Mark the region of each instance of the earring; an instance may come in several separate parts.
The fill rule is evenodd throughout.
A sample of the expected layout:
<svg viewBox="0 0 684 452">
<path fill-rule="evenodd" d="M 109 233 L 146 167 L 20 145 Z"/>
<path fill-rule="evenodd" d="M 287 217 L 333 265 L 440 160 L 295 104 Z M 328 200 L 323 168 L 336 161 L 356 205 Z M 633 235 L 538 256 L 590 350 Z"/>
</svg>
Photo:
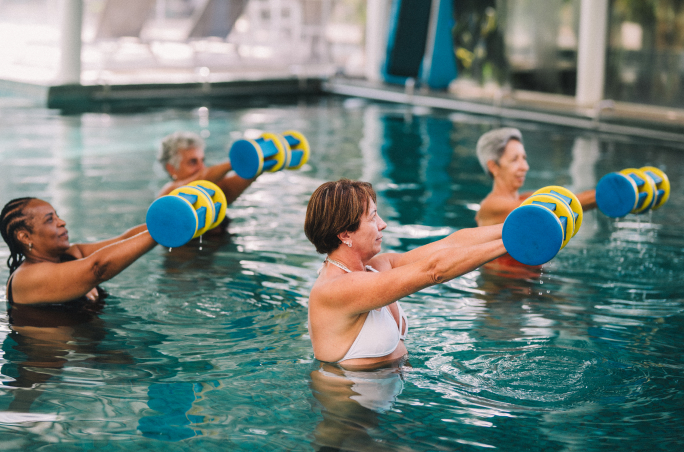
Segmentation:
<svg viewBox="0 0 684 452">
<path fill-rule="evenodd" d="M 347 241 L 349 242 L 344 242 L 347 246 L 351 248 L 352 246 L 352 241 Z"/>
<path fill-rule="evenodd" d="M 33 251 L 32 250 L 33 245 L 31 241 L 29 244 L 28 250 L 29 248 L 29 251 Z"/>
</svg>

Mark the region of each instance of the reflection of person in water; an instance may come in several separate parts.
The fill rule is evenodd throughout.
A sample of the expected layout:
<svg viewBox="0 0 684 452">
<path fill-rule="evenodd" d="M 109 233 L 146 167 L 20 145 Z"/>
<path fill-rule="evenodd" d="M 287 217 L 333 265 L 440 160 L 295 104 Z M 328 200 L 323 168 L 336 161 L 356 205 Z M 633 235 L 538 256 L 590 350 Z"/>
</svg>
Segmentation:
<svg viewBox="0 0 684 452">
<path fill-rule="evenodd" d="M 320 367 L 311 372 L 311 389 L 314 396 L 321 405 L 323 419 L 317 426 L 314 436 L 316 450 L 363 450 L 371 446 L 376 450 L 385 450 L 380 443 L 373 440 L 367 431 L 378 426 L 378 414 L 390 410 L 403 389 L 402 366 L 388 367 L 373 370 L 351 371 L 329 363 L 320 363 Z"/>
<path fill-rule="evenodd" d="M 41 306 L 10 304 L 8 313 L 11 331 L 6 337 L 2 345 L 5 363 L 0 373 L 14 379 L 3 384 L 16 389 L 13 400 L 8 411 L 28 412 L 31 405 L 41 392 L 40 385 L 54 376 L 69 360 L 69 355 L 75 354 L 92 357 L 97 347 L 106 334 L 98 315 L 103 305 L 102 301 L 85 304 L 73 303 Z M 120 362 L 130 362 L 131 358 L 123 353 L 111 351 L 108 358 L 103 358 L 100 353 L 98 359 L 105 359 Z"/>
</svg>

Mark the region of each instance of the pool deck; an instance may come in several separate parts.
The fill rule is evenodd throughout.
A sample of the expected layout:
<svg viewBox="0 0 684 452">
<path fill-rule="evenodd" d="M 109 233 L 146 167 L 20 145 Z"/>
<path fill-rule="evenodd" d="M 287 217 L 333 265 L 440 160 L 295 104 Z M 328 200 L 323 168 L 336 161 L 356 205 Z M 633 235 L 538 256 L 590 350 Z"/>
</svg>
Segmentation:
<svg viewBox="0 0 684 452">
<path fill-rule="evenodd" d="M 511 121 L 530 121 L 584 129 L 602 133 L 617 134 L 684 143 L 684 110 L 662 107 L 604 101 L 593 107 L 581 107 L 576 105 L 573 97 L 519 91 L 504 93 L 494 90 L 487 90 L 466 82 L 455 84 L 449 91 L 437 91 L 419 87 L 407 87 L 334 75 L 332 68 L 322 65 L 300 66 L 293 68 L 272 68 L 233 69 L 221 72 L 210 72 L 193 69 L 123 71 L 109 74 L 108 79 L 90 80 L 78 85 L 61 85 L 0 75 L 0 96 L 18 96 L 29 97 L 49 108 L 58 109 L 68 114 L 86 111 L 102 111 L 131 110 L 169 105 L 195 105 L 202 102 L 226 107 L 249 104 L 267 104 L 296 97 L 334 94 L 464 113 L 497 117 Z"/>
</svg>

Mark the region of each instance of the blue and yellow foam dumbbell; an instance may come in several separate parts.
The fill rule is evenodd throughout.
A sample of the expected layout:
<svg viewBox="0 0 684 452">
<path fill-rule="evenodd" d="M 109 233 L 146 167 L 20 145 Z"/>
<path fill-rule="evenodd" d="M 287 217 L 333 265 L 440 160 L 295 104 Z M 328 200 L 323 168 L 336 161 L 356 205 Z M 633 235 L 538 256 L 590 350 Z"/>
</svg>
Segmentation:
<svg viewBox="0 0 684 452">
<path fill-rule="evenodd" d="M 630 213 L 639 214 L 658 209 L 668 200 L 670 192 L 670 184 L 667 175 L 658 168 L 647 166 L 639 169 L 633 168 L 628 168 L 618 172 L 610 173 L 602 177 L 596 187 L 596 201 L 598 209 L 607 216 L 615 218 L 623 217 Z"/>
<path fill-rule="evenodd" d="M 565 188 L 558 186 L 548 186 L 537 191 L 509 214 L 504 222 L 502 236 L 506 250 L 517 261 L 527 265 L 541 265 L 552 259 L 570 240 L 579 231 L 583 218 L 583 212 L 581 204 L 574 194 Z"/>
<path fill-rule="evenodd" d="M 221 189 L 211 182 L 200 180 L 178 188 L 154 201 L 147 210 L 146 221 L 148 230 L 155 241 L 165 247 L 172 248 L 181 246 L 219 225 L 225 217 L 227 204 L 225 195 Z"/>
<path fill-rule="evenodd" d="M 241 178 L 250 179 L 256 177 L 265 171 L 274 172 L 284 169 L 296 170 L 302 167 L 308 160 L 310 152 L 309 144 L 305 136 L 299 132 L 290 129 L 280 134 L 272 133 L 265 133 L 256 139 L 240 139 L 233 143 L 229 152 L 229 157 L 233 169 Z"/>
</svg>

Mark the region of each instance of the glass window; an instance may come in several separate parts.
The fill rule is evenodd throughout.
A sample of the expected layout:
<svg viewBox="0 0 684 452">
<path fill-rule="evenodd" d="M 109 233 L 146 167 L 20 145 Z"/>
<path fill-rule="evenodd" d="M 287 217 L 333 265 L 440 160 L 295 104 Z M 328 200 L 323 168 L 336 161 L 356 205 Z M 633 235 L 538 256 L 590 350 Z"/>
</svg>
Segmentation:
<svg viewBox="0 0 684 452">
<path fill-rule="evenodd" d="M 608 42 L 605 97 L 620 101 L 666 106 L 684 107 L 684 92 L 681 86 L 684 69 L 684 2 L 680 0 L 612 0 L 610 11 L 610 33 Z"/>
</svg>

